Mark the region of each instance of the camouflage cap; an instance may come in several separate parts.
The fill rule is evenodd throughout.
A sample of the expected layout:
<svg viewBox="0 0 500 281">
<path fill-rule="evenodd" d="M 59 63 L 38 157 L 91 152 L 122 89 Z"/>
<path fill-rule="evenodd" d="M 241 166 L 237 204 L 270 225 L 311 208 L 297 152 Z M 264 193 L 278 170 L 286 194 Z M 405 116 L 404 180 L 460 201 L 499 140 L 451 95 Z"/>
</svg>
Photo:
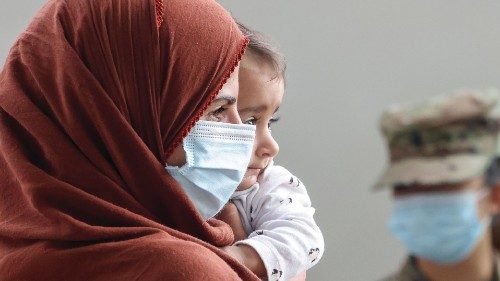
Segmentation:
<svg viewBox="0 0 500 281">
<path fill-rule="evenodd" d="M 500 155 L 499 135 L 500 121 L 500 94 L 495 88 L 484 91 L 464 90 L 458 91 L 451 95 L 441 95 L 416 105 L 396 105 L 391 107 L 383 113 L 381 120 L 381 130 L 386 140 L 390 154 L 390 164 L 374 188 L 391 187 L 396 185 L 457 183 L 482 174 L 488 167 L 492 159 Z"/>
</svg>

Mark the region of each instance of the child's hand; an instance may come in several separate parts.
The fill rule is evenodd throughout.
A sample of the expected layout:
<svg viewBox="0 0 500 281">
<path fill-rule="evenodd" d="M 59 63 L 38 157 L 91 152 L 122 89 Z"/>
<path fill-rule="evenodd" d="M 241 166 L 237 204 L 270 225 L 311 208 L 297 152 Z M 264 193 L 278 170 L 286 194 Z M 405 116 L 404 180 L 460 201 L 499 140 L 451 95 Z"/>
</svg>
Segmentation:
<svg viewBox="0 0 500 281">
<path fill-rule="evenodd" d="M 235 238 L 235 242 L 238 241 L 243 240 L 247 238 L 247 234 L 246 233 L 238 211 L 235 205 L 231 202 L 229 202 L 216 217 L 216 218 L 229 224 L 233 231 Z"/>
</svg>

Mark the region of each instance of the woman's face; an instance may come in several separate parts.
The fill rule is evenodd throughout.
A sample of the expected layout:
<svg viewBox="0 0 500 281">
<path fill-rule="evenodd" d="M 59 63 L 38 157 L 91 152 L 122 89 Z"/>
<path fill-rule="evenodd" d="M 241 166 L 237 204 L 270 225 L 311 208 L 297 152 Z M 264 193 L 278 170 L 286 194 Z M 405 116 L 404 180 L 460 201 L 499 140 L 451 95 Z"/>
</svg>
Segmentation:
<svg viewBox="0 0 500 281">
<path fill-rule="evenodd" d="M 238 109 L 242 122 L 246 124 L 256 125 L 256 135 L 252 157 L 245 175 L 237 190 L 243 190 L 249 188 L 257 181 L 257 177 L 269 163 L 272 158 L 278 154 L 279 146 L 271 134 L 271 125 L 278 120 L 276 113 L 282 101 L 284 90 L 284 80 L 280 77 L 273 80 L 274 72 L 270 65 L 254 55 L 251 51 L 247 51 L 242 60 L 241 64 L 239 81 L 240 85 L 238 103 Z"/>
<path fill-rule="evenodd" d="M 236 103 L 238 99 L 239 87 L 239 66 L 235 68 L 235 69 L 214 100 L 208 107 L 201 117 L 200 120 L 237 124 L 241 124 L 241 120 L 238 114 Z"/>
<path fill-rule="evenodd" d="M 200 118 L 200 120 L 237 124 L 241 124 L 241 120 L 238 114 L 236 103 L 238 99 L 239 81 L 239 66 L 237 66 L 214 100 L 204 112 Z M 186 156 L 182 144 L 181 144 L 175 148 L 167 160 L 167 165 L 172 166 L 183 166 L 186 162 Z"/>
</svg>

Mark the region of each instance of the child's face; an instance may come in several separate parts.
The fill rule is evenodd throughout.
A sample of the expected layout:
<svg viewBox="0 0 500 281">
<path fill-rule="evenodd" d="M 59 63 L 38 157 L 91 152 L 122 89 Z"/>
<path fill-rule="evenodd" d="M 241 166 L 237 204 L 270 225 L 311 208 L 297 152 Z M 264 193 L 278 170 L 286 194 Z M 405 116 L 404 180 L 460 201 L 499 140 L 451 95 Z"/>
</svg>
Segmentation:
<svg viewBox="0 0 500 281">
<path fill-rule="evenodd" d="M 246 173 L 237 190 L 243 190 L 249 188 L 257 181 L 257 177 L 269 163 L 272 158 L 277 155 L 279 148 L 278 144 L 271 135 L 271 125 L 278 120 L 276 113 L 281 103 L 284 91 L 284 80 L 280 77 L 273 79 L 274 74 L 270 65 L 260 59 L 250 52 L 247 52 L 243 58 L 240 66 L 239 89 L 239 98 L 237 104 L 242 123 L 256 125 L 256 135 L 253 153 Z"/>
</svg>

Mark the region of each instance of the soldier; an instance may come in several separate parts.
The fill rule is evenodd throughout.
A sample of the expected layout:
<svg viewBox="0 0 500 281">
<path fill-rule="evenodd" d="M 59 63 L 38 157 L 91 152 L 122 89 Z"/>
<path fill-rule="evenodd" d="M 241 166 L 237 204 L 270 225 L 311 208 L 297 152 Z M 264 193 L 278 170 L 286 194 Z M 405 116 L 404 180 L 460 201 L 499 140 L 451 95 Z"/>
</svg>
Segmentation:
<svg viewBox="0 0 500 281">
<path fill-rule="evenodd" d="M 500 211 L 500 150 L 499 139 L 500 117 L 500 94 L 494 90 L 486 91 L 464 91 L 450 95 L 437 96 L 424 103 L 412 106 L 393 106 L 382 115 L 381 128 L 388 145 L 390 156 L 390 165 L 377 183 L 376 188 L 389 187 L 393 190 L 394 205 L 389 224 L 390 231 L 402 242 L 409 254 L 406 262 L 400 271 L 384 280 L 410 281 L 441 280 L 466 281 L 499 280 L 498 267 L 492 240 L 492 217 Z"/>
</svg>

